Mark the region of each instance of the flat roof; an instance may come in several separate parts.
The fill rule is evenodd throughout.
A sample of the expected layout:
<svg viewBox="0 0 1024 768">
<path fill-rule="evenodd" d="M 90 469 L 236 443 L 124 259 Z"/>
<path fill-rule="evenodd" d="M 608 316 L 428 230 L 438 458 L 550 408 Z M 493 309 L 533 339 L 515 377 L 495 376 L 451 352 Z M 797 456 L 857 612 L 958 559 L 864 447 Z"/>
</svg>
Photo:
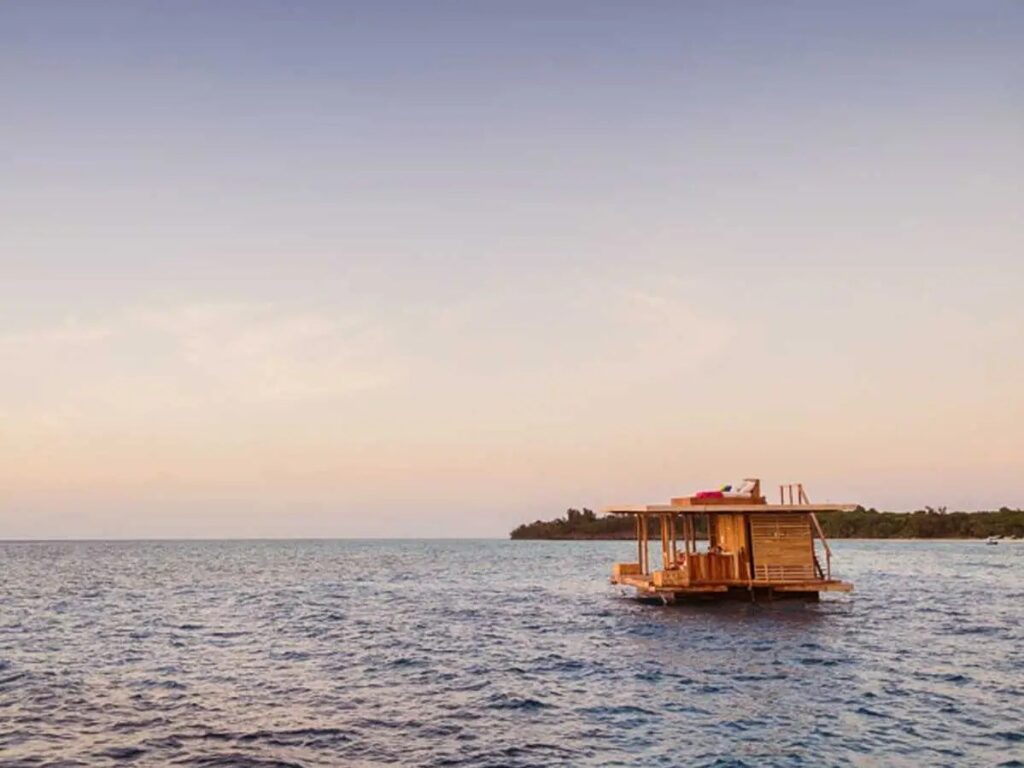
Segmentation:
<svg viewBox="0 0 1024 768">
<path fill-rule="evenodd" d="M 687 514 L 728 513 L 766 513 L 799 512 L 803 513 L 841 511 L 854 511 L 858 506 L 849 504 L 730 504 L 688 505 L 682 506 L 653 504 L 655 505 L 619 505 L 607 507 L 601 511 L 606 514 L 678 513 Z"/>
</svg>

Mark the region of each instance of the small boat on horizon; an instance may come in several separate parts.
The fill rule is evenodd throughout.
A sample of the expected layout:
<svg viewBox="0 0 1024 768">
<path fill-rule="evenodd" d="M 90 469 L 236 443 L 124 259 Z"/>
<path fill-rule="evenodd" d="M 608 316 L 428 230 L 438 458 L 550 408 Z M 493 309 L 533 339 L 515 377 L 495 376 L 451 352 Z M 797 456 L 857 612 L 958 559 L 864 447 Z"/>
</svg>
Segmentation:
<svg viewBox="0 0 1024 768">
<path fill-rule="evenodd" d="M 986 538 L 985 545 L 997 545 L 999 542 L 999 537 L 993 535 Z"/>
</svg>

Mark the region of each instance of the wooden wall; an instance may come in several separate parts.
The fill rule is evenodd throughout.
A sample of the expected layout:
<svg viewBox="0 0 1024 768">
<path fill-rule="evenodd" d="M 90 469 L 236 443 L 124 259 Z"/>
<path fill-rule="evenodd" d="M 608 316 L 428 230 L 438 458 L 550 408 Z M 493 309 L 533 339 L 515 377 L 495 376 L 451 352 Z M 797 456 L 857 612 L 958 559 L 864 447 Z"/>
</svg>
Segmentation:
<svg viewBox="0 0 1024 768">
<path fill-rule="evenodd" d="M 711 543 L 718 546 L 731 563 L 728 569 L 728 574 L 725 578 L 743 580 L 750 578 L 748 561 L 750 549 L 747 531 L 746 518 L 743 514 L 715 514 L 710 516 L 711 536 Z"/>
<path fill-rule="evenodd" d="M 750 525 L 752 541 L 755 580 L 784 580 L 800 581 L 815 579 L 811 525 L 808 514 L 764 514 L 750 515 Z"/>
<path fill-rule="evenodd" d="M 711 516 L 714 542 L 726 552 L 738 552 L 742 549 L 748 548 L 746 525 L 742 514 L 717 514 Z"/>
</svg>

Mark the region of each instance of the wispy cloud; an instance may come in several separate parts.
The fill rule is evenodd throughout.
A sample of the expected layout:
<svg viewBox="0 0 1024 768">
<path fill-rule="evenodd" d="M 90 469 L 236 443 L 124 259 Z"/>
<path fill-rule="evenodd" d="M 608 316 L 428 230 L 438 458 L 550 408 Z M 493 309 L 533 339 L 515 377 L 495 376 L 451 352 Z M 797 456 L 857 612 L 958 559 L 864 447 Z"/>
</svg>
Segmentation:
<svg viewBox="0 0 1024 768">
<path fill-rule="evenodd" d="M 78 347 L 87 347 L 108 339 L 112 333 L 112 326 L 105 324 L 86 324 L 72 316 L 55 325 L 5 333 L 0 333 L 0 351 L 8 354 L 15 353 L 19 350 L 42 350 L 55 351 Z"/>
<path fill-rule="evenodd" d="M 627 324 L 633 328 L 637 351 L 643 357 L 660 358 L 665 366 L 708 358 L 724 351 L 735 335 L 734 327 L 705 310 L 697 290 L 688 290 L 686 285 L 671 279 L 666 279 L 658 286 L 627 290 L 621 295 L 618 308 Z"/>
<path fill-rule="evenodd" d="M 395 357 L 386 355 L 387 333 L 368 317 L 255 303 L 207 303 L 162 307 L 128 307 L 113 309 L 90 323 L 69 319 L 52 325 L 0 335 L 0 353 L 10 374 L 0 381 L 8 418 L 61 414 L 67 417 L 84 415 L 90 409 L 108 409 L 108 414 L 126 410 L 155 412 L 179 405 L 199 406 L 230 403 L 256 406 L 330 399 L 385 385 L 401 374 Z"/>
<path fill-rule="evenodd" d="M 286 401 L 335 397 L 387 384 L 399 374 L 394 360 L 387 360 L 383 349 L 387 333 L 369 318 L 354 315 L 339 317 L 323 311 L 286 310 L 271 304 L 204 304 L 135 313 L 142 326 L 153 333 L 164 334 L 171 340 L 184 366 L 205 381 L 238 398 L 259 402 Z"/>
<path fill-rule="evenodd" d="M 600 329 L 603 354 L 621 364 L 665 372 L 726 353 L 738 333 L 737 326 L 715 307 L 721 294 L 709 292 L 704 284 L 669 274 L 648 273 L 629 276 L 613 281 L 604 279 L 591 281 L 584 286 L 579 299 Z"/>
</svg>

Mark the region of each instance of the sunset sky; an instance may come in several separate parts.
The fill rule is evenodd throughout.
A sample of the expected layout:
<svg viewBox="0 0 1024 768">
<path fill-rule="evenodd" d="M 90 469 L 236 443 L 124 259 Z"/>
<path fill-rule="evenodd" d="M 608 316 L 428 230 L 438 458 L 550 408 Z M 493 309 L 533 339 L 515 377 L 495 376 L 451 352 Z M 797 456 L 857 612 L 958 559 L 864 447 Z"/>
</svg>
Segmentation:
<svg viewBox="0 0 1024 768">
<path fill-rule="evenodd" d="M 0 537 L 501 536 L 521 521 L 558 516 L 566 507 L 651 502 L 747 476 L 805 484 L 812 498 L 896 509 L 1024 507 L 1024 5 L 1019 2 L 258 2 L 30 2 L 0 3 Z"/>
</svg>

